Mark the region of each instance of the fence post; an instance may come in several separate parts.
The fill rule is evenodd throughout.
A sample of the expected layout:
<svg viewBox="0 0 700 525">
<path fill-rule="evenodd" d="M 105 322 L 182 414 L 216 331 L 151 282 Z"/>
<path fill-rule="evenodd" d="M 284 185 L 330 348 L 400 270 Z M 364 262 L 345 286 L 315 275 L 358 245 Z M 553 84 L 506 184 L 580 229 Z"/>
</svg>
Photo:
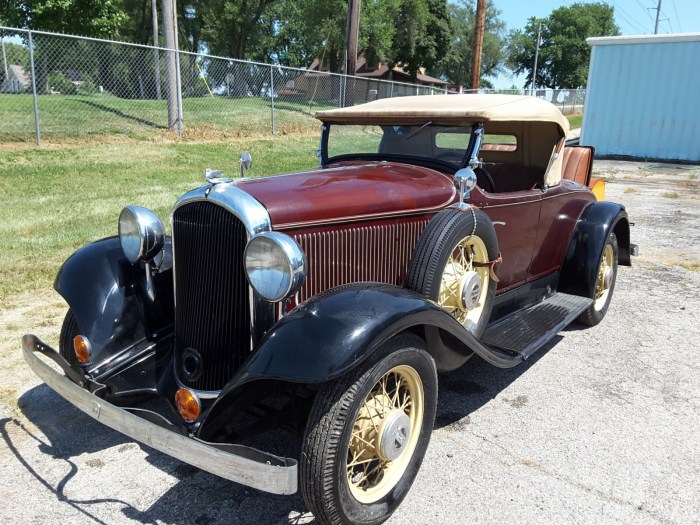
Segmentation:
<svg viewBox="0 0 700 525">
<path fill-rule="evenodd" d="M 179 48 L 176 48 L 175 54 L 176 60 L 176 78 L 177 100 L 178 126 L 178 132 L 179 138 L 182 138 L 183 130 L 183 117 L 182 94 L 181 76 L 180 65 Z"/>
<path fill-rule="evenodd" d="M 274 82 L 273 67 L 274 66 L 270 65 L 270 87 L 271 109 L 271 117 L 272 135 L 275 135 L 275 120 L 274 97 Z"/>
<path fill-rule="evenodd" d="M 28 33 L 29 50 L 30 54 L 30 65 L 32 84 L 33 103 L 34 109 L 36 142 L 37 146 L 41 146 L 40 128 L 39 119 L 37 95 L 36 84 L 34 61 L 33 44 L 32 34 L 30 30 Z"/>
</svg>

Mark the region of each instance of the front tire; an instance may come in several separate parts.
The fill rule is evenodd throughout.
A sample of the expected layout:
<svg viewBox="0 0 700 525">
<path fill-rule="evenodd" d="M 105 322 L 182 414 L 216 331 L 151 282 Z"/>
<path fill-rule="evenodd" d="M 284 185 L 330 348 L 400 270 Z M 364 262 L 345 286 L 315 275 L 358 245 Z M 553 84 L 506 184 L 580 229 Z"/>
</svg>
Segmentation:
<svg viewBox="0 0 700 525">
<path fill-rule="evenodd" d="M 80 365 L 75 354 L 74 347 L 74 338 L 80 334 L 80 329 L 74 314 L 70 308 L 66 314 L 61 330 L 59 342 L 59 353 L 74 368 L 80 368 Z"/>
<path fill-rule="evenodd" d="M 325 385 L 317 395 L 308 421 L 300 463 L 300 486 L 305 502 L 321 524 L 378 524 L 386 520 L 396 509 L 406 495 L 418 471 L 428 445 L 434 421 L 437 402 L 437 378 L 435 365 L 423 340 L 411 334 L 402 334 L 388 341 L 363 363 L 347 375 Z"/>
</svg>

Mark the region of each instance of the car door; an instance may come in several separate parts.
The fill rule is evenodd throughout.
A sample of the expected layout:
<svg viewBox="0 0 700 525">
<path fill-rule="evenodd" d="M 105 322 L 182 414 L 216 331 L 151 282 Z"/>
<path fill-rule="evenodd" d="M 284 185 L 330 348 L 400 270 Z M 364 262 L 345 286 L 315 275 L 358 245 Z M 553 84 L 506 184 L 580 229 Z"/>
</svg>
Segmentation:
<svg viewBox="0 0 700 525">
<path fill-rule="evenodd" d="M 498 269 L 498 274 L 500 281 L 497 288 L 498 292 L 506 291 L 526 283 L 537 237 L 543 192 L 538 189 L 500 193 L 487 193 L 477 187 L 472 193 L 470 202 L 481 208 L 493 222 L 498 240 L 499 250 L 503 260 Z"/>
</svg>

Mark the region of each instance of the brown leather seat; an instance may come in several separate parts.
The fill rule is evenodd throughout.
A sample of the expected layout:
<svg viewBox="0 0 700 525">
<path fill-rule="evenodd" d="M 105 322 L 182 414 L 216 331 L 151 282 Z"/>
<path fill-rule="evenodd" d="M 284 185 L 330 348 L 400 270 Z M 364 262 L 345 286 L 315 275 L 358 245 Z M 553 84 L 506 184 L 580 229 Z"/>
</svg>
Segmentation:
<svg viewBox="0 0 700 525">
<path fill-rule="evenodd" d="M 569 146 L 564 148 L 564 154 L 562 168 L 562 178 L 576 182 L 582 185 L 587 185 L 589 181 L 592 164 L 593 155 L 594 151 L 592 147 L 576 146 Z"/>
</svg>

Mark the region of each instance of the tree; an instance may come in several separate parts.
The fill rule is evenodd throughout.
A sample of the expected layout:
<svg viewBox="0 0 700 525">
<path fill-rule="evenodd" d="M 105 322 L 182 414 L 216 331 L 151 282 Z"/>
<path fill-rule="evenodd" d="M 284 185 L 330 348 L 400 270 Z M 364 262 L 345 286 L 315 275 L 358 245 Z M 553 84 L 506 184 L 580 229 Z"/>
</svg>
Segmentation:
<svg viewBox="0 0 700 525">
<path fill-rule="evenodd" d="M 451 42 L 448 51 L 438 65 L 434 72 L 454 84 L 469 85 L 471 78 L 475 15 L 474 0 L 468 3 L 450 4 L 448 6 L 452 30 Z M 502 70 L 505 57 L 504 48 L 506 44 L 505 29 L 505 24 L 500 18 L 500 12 L 490 1 L 487 5 L 481 67 L 481 86 L 486 87 L 492 87 L 488 77 L 495 77 Z"/>
<path fill-rule="evenodd" d="M 508 49 L 508 63 L 515 73 L 528 75 L 524 87 L 530 87 L 532 83 L 532 73 L 538 28 L 541 24 L 541 43 L 539 51 L 536 85 L 551 88 L 574 88 L 586 86 L 590 52 L 590 48 L 586 43 L 587 37 L 620 35 L 619 27 L 614 23 L 614 8 L 604 3 L 575 3 L 570 6 L 557 8 L 546 18 L 530 18 L 524 30 L 516 30 L 511 33 Z"/>
<path fill-rule="evenodd" d="M 121 25 L 126 22 L 127 17 L 119 0 L 0 0 L 0 20 L 5 24 L 23 28 L 28 27 L 32 29 L 68 33 L 106 38 L 117 37 Z"/>
<path fill-rule="evenodd" d="M 265 12 L 276 0 L 210 0 L 202 3 L 199 12 L 202 23 L 201 37 L 206 41 L 210 51 L 215 54 L 240 59 L 246 58 L 248 49 L 255 46 L 256 42 L 263 34 L 259 23 Z"/>
<path fill-rule="evenodd" d="M 421 66 L 429 68 L 437 66 L 445 51 L 450 45 L 451 29 L 446 0 L 403 0 L 395 21 L 396 33 L 391 51 L 392 64 L 402 64 L 403 69 L 415 79 Z"/>
</svg>

